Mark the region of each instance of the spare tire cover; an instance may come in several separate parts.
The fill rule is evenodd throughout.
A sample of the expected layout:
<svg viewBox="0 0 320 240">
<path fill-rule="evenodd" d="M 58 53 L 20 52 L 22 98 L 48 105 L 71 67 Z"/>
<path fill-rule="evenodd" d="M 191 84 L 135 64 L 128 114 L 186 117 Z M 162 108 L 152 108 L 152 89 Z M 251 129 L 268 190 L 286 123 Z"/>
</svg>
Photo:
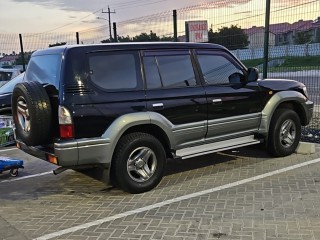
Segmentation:
<svg viewBox="0 0 320 240">
<path fill-rule="evenodd" d="M 18 83 L 15 87 L 13 91 L 12 98 L 12 113 L 15 126 L 16 138 L 20 140 L 26 144 L 30 146 L 41 145 L 49 143 L 51 139 L 51 126 L 52 110 L 50 100 L 48 95 L 44 88 L 40 83 L 35 81 L 27 82 Z"/>
</svg>

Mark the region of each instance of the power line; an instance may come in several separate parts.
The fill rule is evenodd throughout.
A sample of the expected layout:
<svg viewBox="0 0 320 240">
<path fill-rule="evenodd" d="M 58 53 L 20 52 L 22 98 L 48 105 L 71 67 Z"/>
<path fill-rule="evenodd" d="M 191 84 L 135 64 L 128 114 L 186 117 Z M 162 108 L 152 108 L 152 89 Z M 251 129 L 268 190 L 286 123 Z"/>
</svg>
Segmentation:
<svg viewBox="0 0 320 240">
<path fill-rule="evenodd" d="M 137 18 L 126 20 L 118 23 L 118 26 L 124 25 L 132 23 L 137 23 L 139 22 L 152 20 L 159 19 L 165 17 L 171 17 L 172 11 L 165 11 L 167 12 L 163 12 L 150 15 L 144 16 Z M 176 11 L 181 12 L 190 12 L 196 10 L 197 8 L 206 6 L 216 3 L 211 1 L 206 3 L 200 4 L 195 5 L 184 8 L 179 9 Z M 262 14 L 257 14 L 253 16 L 246 17 L 237 19 L 230 21 L 219 23 L 212 26 L 215 26 L 236 22 L 237 21 L 246 20 L 264 15 L 264 13 L 260 13 Z M 270 12 L 272 12 L 272 13 L 286 10 L 313 3 L 317 2 L 320 0 L 316 0 L 308 2 L 307 2 L 279 9 Z M 81 32 L 87 32 L 91 30 L 95 30 L 102 29 L 102 27 L 97 27 L 99 28 L 93 28 L 87 29 Z M 129 1 L 132 2 L 134 1 Z M 128 3 L 130 2 L 125 2 Z"/>
</svg>

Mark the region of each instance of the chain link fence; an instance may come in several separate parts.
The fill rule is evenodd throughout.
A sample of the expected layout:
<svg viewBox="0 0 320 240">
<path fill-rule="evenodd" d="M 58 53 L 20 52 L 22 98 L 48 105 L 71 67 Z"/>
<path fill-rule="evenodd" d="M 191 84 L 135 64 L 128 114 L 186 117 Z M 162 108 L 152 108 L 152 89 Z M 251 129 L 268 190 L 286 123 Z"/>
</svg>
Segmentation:
<svg viewBox="0 0 320 240">
<path fill-rule="evenodd" d="M 105 24 L 100 27 L 90 29 L 77 33 L 37 33 L 21 34 L 19 39 L 19 34 L 0 34 L 0 67 L 12 66 L 23 70 L 23 63 L 27 64 L 31 54 L 36 50 L 59 45 L 69 44 L 97 44 L 115 41 L 125 42 L 134 41 L 186 41 L 188 37 L 186 31 L 186 22 L 193 21 L 206 21 L 208 30 L 207 42 L 222 44 L 228 48 L 248 67 L 257 67 L 263 77 L 263 70 L 267 69 L 266 74 L 268 78 L 282 78 L 298 80 L 307 86 L 310 98 L 315 104 L 313 121 L 303 129 L 303 140 L 315 142 L 320 142 L 320 0 L 271 0 L 269 32 L 265 35 L 266 9 L 265 2 L 260 0 L 216 0 L 180 9 L 145 16 L 116 23 L 112 28 L 113 38 L 110 37 L 109 25 Z M 268 36 L 268 54 L 265 54 L 266 43 L 266 36 Z M 266 59 L 268 68 L 264 68 L 263 64 Z"/>
</svg>

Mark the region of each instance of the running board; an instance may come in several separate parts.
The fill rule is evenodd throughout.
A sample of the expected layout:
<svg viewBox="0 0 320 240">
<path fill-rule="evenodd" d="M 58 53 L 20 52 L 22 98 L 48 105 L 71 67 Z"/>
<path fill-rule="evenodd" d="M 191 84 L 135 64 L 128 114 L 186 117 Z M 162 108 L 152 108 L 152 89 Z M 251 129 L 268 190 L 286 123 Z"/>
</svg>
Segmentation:
<svg viewBox="0 0 320 240">
<path fill-rule="evenodd" d="M 176 151 L 176 156 L 185 159 L 198 156 L 226 150 L 256 144 L 262 142 L 256 139 L 255 139 L 253 135 L 251 136 L 241 137 L 239 138 L 212 143 L 194 147 L 191 147 L 179 150 Z"/>
</svg>

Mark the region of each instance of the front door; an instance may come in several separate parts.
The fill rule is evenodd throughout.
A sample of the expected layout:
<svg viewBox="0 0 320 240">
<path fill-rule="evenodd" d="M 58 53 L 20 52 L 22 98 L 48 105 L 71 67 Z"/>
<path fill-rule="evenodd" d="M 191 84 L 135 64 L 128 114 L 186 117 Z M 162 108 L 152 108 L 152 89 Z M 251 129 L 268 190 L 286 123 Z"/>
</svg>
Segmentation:
<svg viewBox="0 0 320 240">
<path fill-rule="evenodd" d="M 248 83 L 246 80 L 246 70 L 229 54 L 223 51 L 201 50 L 196 51 L 199 66 L 201 70 L 207 98 L 208 110 L 208 128 L 206 138 L 221 140 L 250 135 L 257 131 L 259 125 L 261 120 L 261 100 L 259 88 L 256 82 Z"/>
</svg>

